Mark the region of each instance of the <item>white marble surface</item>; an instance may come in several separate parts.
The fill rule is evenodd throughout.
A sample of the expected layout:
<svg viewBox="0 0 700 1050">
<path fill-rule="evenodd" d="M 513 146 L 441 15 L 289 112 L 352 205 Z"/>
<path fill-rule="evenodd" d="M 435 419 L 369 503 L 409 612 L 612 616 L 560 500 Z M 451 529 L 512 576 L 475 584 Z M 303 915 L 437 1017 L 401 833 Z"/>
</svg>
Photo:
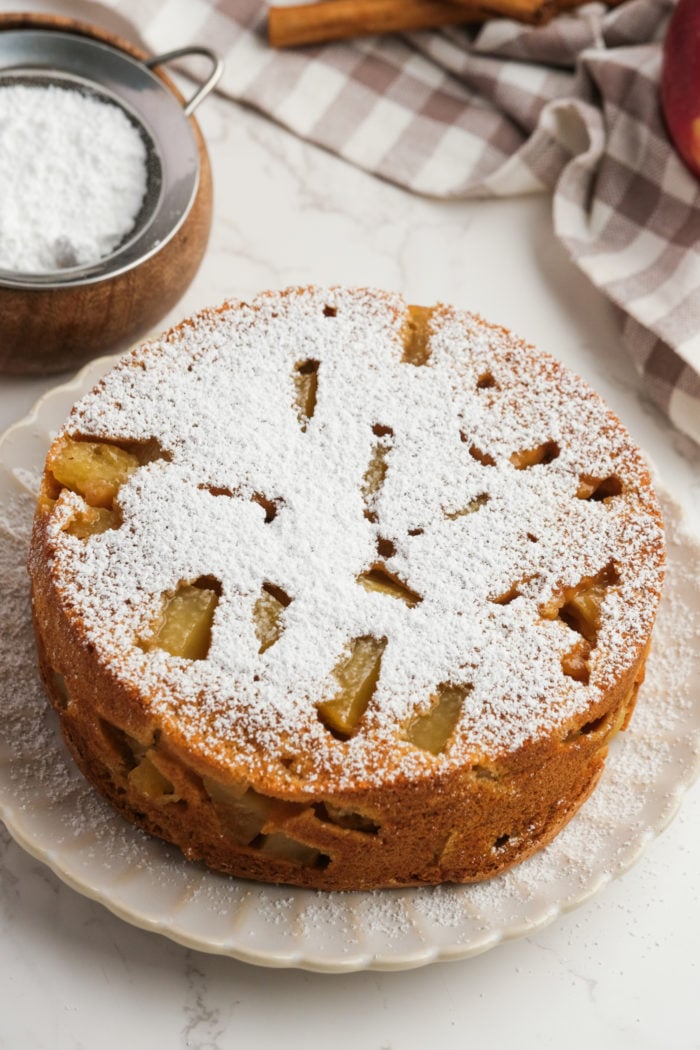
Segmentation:
<svg viewBox="0 0 700 1050">
<path fill-rule="evenodd" d="M 457 1046 L 637 1050 L 697 1050 L 700 1046 L 697 946 L 700 930 L 700 788 L 694 787 L 673 825 L 652 844 L 634 869 L 584 905 L 537 934 L 497 948 L 474 959 L 403 972 L 323 976 L 305 972 L 268 970 L 187 950 L 156 935 L 133 928 L 71 890 L 0 831 L 0 1046 L 3 1050 L 117 1050 L 157 1046 L 220 1050 L 227 1047 L 404 1050 Z M 210 248 L 199 275 L 170 320 L 231 294 L 245 296 L 263 288 L 310 282 L 367 283 L 401 290 L 414 302 L 452 301 L 506 324 L 573 366 L 600 390 L 655 461 L 668 488 L 680 499 L 700 533 L 700 459 L 639 396 L 637 379 L 623 352 L 613 311 L 573 268 L 552 236 L 548 198 L 448 204 L 412 198 L 291 137 L 262 118 L 216 98 L 201 108 L 201 122 L 210 147 L 216 186 L 216 212 Z M 20 418 L 52 381 L 0 380 L 0 426 Z"/>
</svg>

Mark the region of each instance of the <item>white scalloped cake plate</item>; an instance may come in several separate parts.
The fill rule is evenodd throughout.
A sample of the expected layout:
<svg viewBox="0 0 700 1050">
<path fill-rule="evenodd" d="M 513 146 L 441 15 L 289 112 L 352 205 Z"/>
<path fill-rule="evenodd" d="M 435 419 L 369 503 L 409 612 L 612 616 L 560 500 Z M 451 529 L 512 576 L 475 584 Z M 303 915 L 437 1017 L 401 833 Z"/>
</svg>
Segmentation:
<svg viewBox="0 0 700 1050">
<path fill-rule="evenodd" d="M 505 940 L 534 931 L 585 900 L 633 864 L 650 841 L 668 824 L 700 769 L 700 548 L 683 526 L 679 508 L 663 497 L 668 536 L 668 579 L 645 681 L 631 727 L 613 741 L 605 773 L 592 797 L 551 845 L 507 874 L 478 885 L 345 893 L 326 893 L 256 884 L 218 875 L 184 860 L 176 850 L 128 825 L 89 788 L 67 754 L 36 675 L 25 559 L 36 487 L 49 441 L 76 399 L 93 385 L 111 361 L 102 358 L 44 397 L 27 418 L 9 430 L 0 441 L 0 580 L 5 596 L 0 613 L 0 669 L 11 686 L 0 700 L 0 815 L 15 839 L 71 886 L 129 922 L 199 950 L 226 955 L 255 964 L 333 972 L 408 968 L 478 954 Z"/>
</svg>

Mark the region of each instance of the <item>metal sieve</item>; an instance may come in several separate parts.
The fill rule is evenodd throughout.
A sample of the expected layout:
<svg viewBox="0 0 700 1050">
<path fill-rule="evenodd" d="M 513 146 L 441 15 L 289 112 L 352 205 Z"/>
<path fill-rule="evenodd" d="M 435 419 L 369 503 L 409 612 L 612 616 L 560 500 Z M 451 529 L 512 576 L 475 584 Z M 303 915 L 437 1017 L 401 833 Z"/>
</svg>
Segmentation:
<svg viewBox="0 0 700 1050">
<path fill-rule="evenodd" d="M 197 194 L 201 172 L 197 142 L 188 118 L 217 83 L 224 65 L 212 50 L 199 46 L 185 47 L 142 62 L 122 51 L 90 37 L 46 29 L 23 29 L 0 32 L 0 88 L 12 84 L 57 87 L 84 93 L 118 106 L 140 133 L 146 149 L 147 190 L 133 229 L 111 253 L 95 263 L 35 275 L 0 269 L 0 286 L 19 289 L 63 288 L 94 283 L 130 270 L 162 249 L 184 223 Z M 208 78 L 184 106 L 152 70 L 176 59 L 196 55 L 205 56 L 213 66 Z"/>
</svg>

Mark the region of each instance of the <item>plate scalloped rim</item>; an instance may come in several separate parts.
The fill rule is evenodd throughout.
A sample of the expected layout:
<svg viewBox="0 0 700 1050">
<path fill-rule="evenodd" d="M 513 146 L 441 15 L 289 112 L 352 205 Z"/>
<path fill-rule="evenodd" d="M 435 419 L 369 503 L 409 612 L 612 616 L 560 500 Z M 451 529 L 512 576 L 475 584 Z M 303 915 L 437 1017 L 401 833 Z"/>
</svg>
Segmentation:
<svg viewBox="0 0 700 1050">
<path fill-rule="evenodd" d="M 106 808 L 105 820 L 114 822 L 113 843 L 128 841 L 126 856 L 104 856 L 106 844 L 89 836 L 67 843 L 58 836 L 52 843 L 40 819 L 40 801 L 47 808 L 40 783 L 25 782 L 24 790 L 29 792 L 20 805 L 12 805 L 11 757 L 0 760 L 0 815 L 14 839 L 35 858 L 48 865 L 63 882 L 131 924 L 166 936 L 187 947 L 269 967 L 294 967 L 320 972 L 409 969 L 434 962 L 471 957 L 508 940 L 535 932 L 586 901 L 635 863 L 647 846 L 674 819 L 684 795 L 700 773 L 700 702 L 691 696 L 686 722 L 683 760 L 672 765 L 678 775 L 649 786 L 654 818 L 636 827 L 620 826 L 623 844 L 583 881 L 571 880 L 567 890 L 536 900 L 526 879 L 518 901 L 519 868 L 499 878 L 511 880 L 503 915 L 489 918 L 468 904 L 479 888 L 464 886 L 335 894 L 253 884 L 220 876 L 172 855 L 167 845 L 148 838 Z M 106 357 L 91 361 L 74 378 L 44 393 L 28 414 L 0 437 L 0 504 L 12 493 L 30 492 L 27 481 L 9 460 L 16 450 L 48 439 L 74 401 L 97 381 L 118 358 Z M 692 558 L 700 579 L 700 545 L 685 530 L 677 507 L 666 501 L 674 542 Z M 178 906 L 163 914 L 156 899 L 163 879 L 173 873 L 187 885 Z M 432 894 L 441 894 L 442 905 L 449 904 L 447 925 L 430 924 L 430 908 L 422 914 L 416 903 Z M 207 929 L 221 914 L 220 897 L 231 892 L 234 898 L 229 931 L 214 935 Z M 326 938 L 339 932 L 338 920 L 354 927 L 365 940 L 333 947 Z M 116 879 L 104 877 L 111 864 L 120 861 L 127 864 Z M 451 905 L 463 902 L 464 924 L 455 923 Z M 135 846 L 143 853 L 136 867 L 128 865 Z M 415 935 L 413 943 L 397 944 L 407 929 Z M 570 861 L 564 853 L 560 861 L 564 882 Z M 317 925 L 302 921 L 310 906 Z M 563 834 L 545 851 L 551 859 Z M 382 927 L 398 916 L 400 930 Z M 72 794 L 55 804 L 70 809 Z M 71 792 L 83 784 L 77 770 Z M 145 895 L 139 881 L 145 868 L 147 874 Z M 585 805 L 571 824 L 587 817 Z M 694 610 L 700 625 L 700 598 Z M 56 752 L 64 748 L 56 732 Z M 90 875 L 90 859 L 99 863 Z M 42 463 L 33 463 L 38 476 Z M 278 943 L 288 937 L 288 946 Z"/>
</svg>

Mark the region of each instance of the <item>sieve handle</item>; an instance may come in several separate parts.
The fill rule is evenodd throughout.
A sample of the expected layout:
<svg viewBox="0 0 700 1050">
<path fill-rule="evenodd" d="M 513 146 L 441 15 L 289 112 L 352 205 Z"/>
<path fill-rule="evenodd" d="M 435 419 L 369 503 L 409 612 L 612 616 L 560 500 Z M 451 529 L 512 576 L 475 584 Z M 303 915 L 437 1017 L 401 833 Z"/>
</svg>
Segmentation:
<svg viewBox="0 0 700 1050">
<path fill-rule="evenodd" d="M 209 95 L 218 82 L 223 72 L 224 66 L 223 60 L 212 50 L 204 46 L 194 45 L 174 50 L 154 57 L 146 61 L 146 66 L 151 69 L 181 58 L 197 55 L 207 58 L 212 63 L 212 71 L 207 79 L 183 107 L 185 116 L 190 116 L 201 102 Z"/>
</svg>

